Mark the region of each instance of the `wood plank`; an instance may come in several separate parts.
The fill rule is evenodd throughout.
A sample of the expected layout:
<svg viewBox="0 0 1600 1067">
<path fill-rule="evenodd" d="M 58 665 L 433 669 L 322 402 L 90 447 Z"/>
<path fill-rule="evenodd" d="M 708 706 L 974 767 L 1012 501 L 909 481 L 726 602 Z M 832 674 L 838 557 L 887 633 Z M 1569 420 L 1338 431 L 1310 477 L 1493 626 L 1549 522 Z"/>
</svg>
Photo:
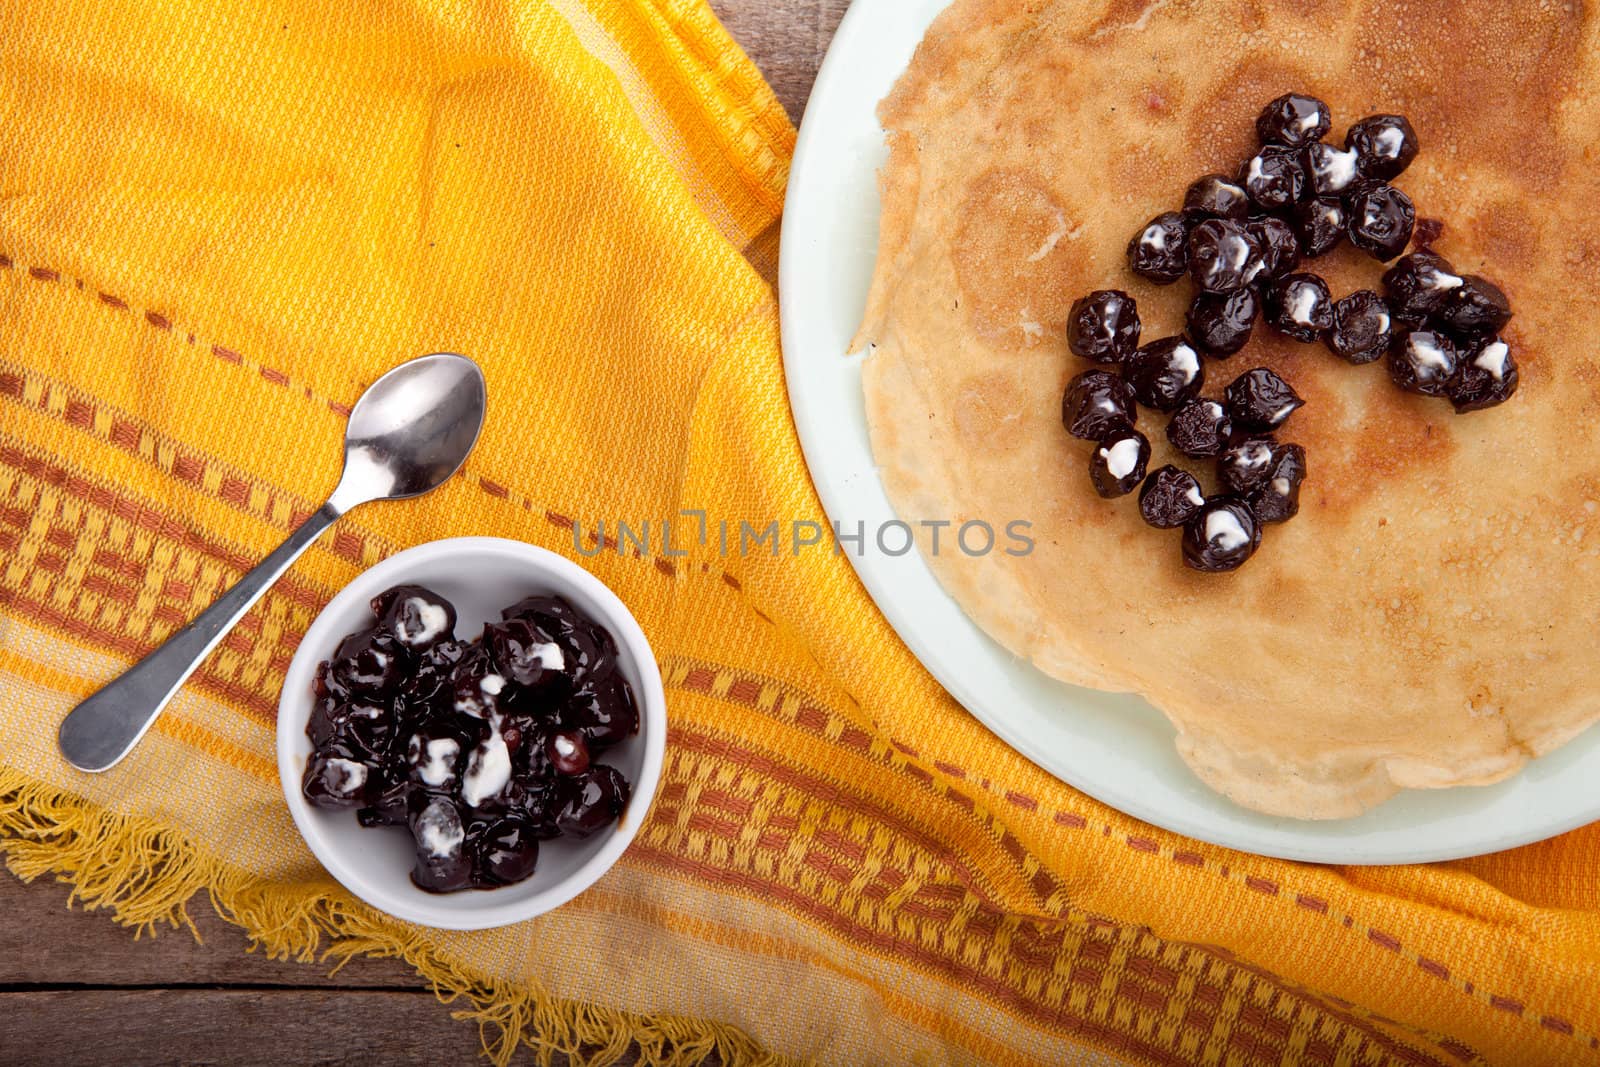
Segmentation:
<svg viewBox="0 0 1600 1067">
<path fill-rule="evenodd" d="M 422 992 L 334 990 L 162 990 L 0 992 L 0 1062 L 10 1067 L 102 1067 L 258 1063 L 327 1066 L 483 1064 L 477 1027 L 451 1018 L 449 1008 Z M 513 1067 L 527 1067 L 537 1062 L 535 1051 L 523 1045 L 512 1056 Z M 616 1067 L 637 1067 L 637 1048 L 624 1052 Z M 572 1059 L 559 1051 L 552 1055 L 552 1067 L 570 1067 Z M 714 1054 L 701 1061 L 701 1067 L 722 1067 Z"/>
<path fill-rule="evenodd" d="M 818 68 L 839 21 L 848 6 L 850 0 L 711 0 L 711 6 L 728 30 L 757 64 L 783 103 L 791 119 L 798 124 Z"/>
<path fill-rule="evenodd" d="M 427 994 L 399 991 L 305 990 L 184 990 L 21 991 L 0 994 L 0 1061 L 16 1067 L 66 1064 L 141 1067 L 181 1062 L 187 1064 L 266 1063 L 315 1065 L 418 1064 L 470 1064 L 479 1062 L 478 1029 L 449 1018 L 448 1011 Z M 532 1054 L 516 1057 L 519 1063 L 532 1063 Z"/>
<path fill-rule="evenodd" d="M 331 966 L 271 960 L 260 952 L 248 953 L 249 942 L 241 930 L 218 917 L 205 897 L 194 899 L 188 908 L 204 941 L 199 944 L 187 930 L 161 927 L 155 936 L 134 937 L 133 932 L 111 921 L 107 912 L 91 913 L 67 906 L 69 887 L 44 877 L 28 885 L 7 873 L 0 873 L 0 914 L 8 918 L 0 927 L 0 986 L 152 986 L 178 983 L 294 987 L 349 987 L 424 990 L 426 985 L 403 960 L 356 959 L 330 977 Z"/>
<path fill-rule="evenodd" d="M 386 1062 L 435 1064 L 480 1062 L 478 1028 L 449 1017 L 458 1005 L 441 1005 L 417 974 L 399 960 L 354 959 L 332 977 L 323 966 L 271 960 L 247 952 L 244 933 L 216 915 L 208 901 L 196 901 L 190 908 L 206 942 L 198 943 L 186 929 L 138 939 L 106 917 L 66 908 L 67 887 L 41 879 L 30 885 L 0 872 L 0 956 L 0 1064 L 101 1064 L 271 1062 L 299 1064 L 369 1063 L 379 1056 Z M 521 1049 L 514 1064 L 534 1063 L 531 1050 Z M 625 1067 L 638 1062 L 632 1050 L 618 1064 Z M 567 1067 L 569 1060 L 558 1053 L 553 1067 Z"/>
</svg>

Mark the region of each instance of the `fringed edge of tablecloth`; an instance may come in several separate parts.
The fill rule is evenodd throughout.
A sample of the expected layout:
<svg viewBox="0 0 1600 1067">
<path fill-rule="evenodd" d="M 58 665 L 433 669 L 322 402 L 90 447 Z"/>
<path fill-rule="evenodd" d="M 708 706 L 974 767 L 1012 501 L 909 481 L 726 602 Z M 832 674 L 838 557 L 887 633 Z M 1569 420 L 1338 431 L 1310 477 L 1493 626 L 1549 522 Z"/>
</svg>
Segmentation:
<svg viewBox="0 0 1600 1067">
<path fill-rule="evenodd" d="M 14 769 L 0 767 L 0 849 L 11 872 L 27 882 L 49 873 L 72 887 L 67 904 L 80 903 L 88 910 L 109 908 L 115 921 L 134 929 L 136 938 L 166 925 L 187 927 L 198 941 L 200 935 L 186 911 L 189 900 L 205 892 L 219 915 L 242 929 L 268 957 L 310 963 L 336 961 L 335 970 L 358 956 L 402 958 L 425 979 L 443 1004 L 463 1000 L 472 1006 L 451 1013 L 454 1018 L 478 1024 L 485 1057 L 500 1067 L 525 1043 L 546 1066 L 559 1051 L 577 1064 L 603 1067 L 616 1062 L 636 1043 L 644 1067 L 688 1067 L 715 1052 L 724 1064 L 780 1067 L 793 1062 L 767 1050 L 736 1026 L 670 1014 L 642 1015 L 588 1003 L 560 1000 L 536 985 L 515 985 L 442 958 L 417 931 L 345 896 L 330 897 L 322 887 L 275 884 L 225 864 L 175 830 L 149 818 L 111 812 L 86 799 L 39 782 Z"/>
</svg>

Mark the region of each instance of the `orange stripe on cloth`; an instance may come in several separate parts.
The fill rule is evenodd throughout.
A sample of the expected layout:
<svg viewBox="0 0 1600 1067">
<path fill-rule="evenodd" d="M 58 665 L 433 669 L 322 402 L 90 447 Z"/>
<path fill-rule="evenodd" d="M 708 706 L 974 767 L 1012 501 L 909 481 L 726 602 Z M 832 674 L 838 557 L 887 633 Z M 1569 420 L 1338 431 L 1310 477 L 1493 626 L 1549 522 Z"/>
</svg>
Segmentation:
<svg viewBox="0 0 1600 1067">
<path fill-rule="evenodd" d="M 1057 825 L 1113 837 L 1133 852 L 1146 854 L 1217 878 L 1229 885 L 1270 899 L 1286 895 L 1295 905 L 1363 935 L 1375 948 L 1410 959 L 1423 973 L 1446 982 L 1465 995 L 1507 1014 L 1524 1015 L 1525 1007 L 1517 1000 L 1487 993 L 1446 966 L 1401 943 L 1400 939 L 1312 896 L 1288 890 L 1275 881 L 1215 863 L 1194 851 L 1167 847 L 1148 837 L 1112 833 L 1109 824 L 1089 821 L 1077 813 L 1042 808 L 1037 798 L 981 780 L 980 786 L 996 800 L 1029 812 L 1042 813 Z M 818 700 L 781 681 L 747 669 L 727 668 L 686 657 L 670 656 L 664 659 L 668 684 L 759 710 L 862 757 L 911 775 L 925 788 L 932 779 L 889 749 L 915 760 L 916 750 L 891 737 L 883 747 L 867 743 L 866 736 Z M 724 808 L 734 819 L 749 820 L 749 806 L 725 801 L 715 792 L 704 788 L 695 796 L 698 803 Z M 937 771 L 959 782 L 979 783 L 981 778 L 950 762 L 936 761 Z M 1063 888 L 1047 871 L 1039 871 L 1034 888 L 1041 899 L 1051 899 Z M 930 918 L 947 924 L 957 912 L 950 902 L 917 905 Z M 1466 1046 L 1438 1033 L 1418 1030 L 1420 1034 L 1460 1058 Z M 1537 1015 L 1540 1024 L 1556 1033 L 1567 1034 L 1571 1023 L 1558 1015 Z M 968 810 L 975 802 L 948 785 L 942 792 Z M 792 783 L 809 792 L 825 787 L 799 781 Z M 1261 971 L 1262 977 L 1281 984 L 1283 978 Z M 1582 1042 L 1591 1036 L 1580 1032 L 1574 1034 Z M 1006 852 L 1013 854 L 1019 846 L 1006 845 Z M 1373 1016 L 1382 1022 L 1393 1022 L 1379 1015 Z M 1468 1049 L 1466 1059 L 1477 1056 Z"/>
<path fill-rule="evenodd" d="M 131 662 L 148 653 L 192 615 L 193 587 L 169 580 L 172 571 L 210 561 L 215 577 L 207 586 L 214 596 L 246 569 L 235 551 L 169 519 L 140 502 L 4 442 L 0 434 L 0 544 L 10 545 L 6 566 L 0 570 L 0 604 L 11 610 L 25 609 L 31 618 L 86 646 L 114 653 Z M 311 616 L 332 595 L 285 578 L 252 611 L 250 625 L 237 628 L 196 674 L 195 684 L 269 723 L 275 716 L 277 681 Z M 261 619 L 283 619 L 268 644 Z M 58 550 L 55 544 L 70 539 L 71 549 Z M 107 618 L 121 620 L 116 627 L 106 626 Z"/>
<path fill-rule="evenodd" d="M 182 742 L 216 760 L 259 781 L 276 784 L 279 779 L 276 763 L 228 741 L 197 723 L 165 713 L 156 719 L 152 729 Z M 0 672 L 83 700 L 97 690 L 100 684 L 31 660 L 8 648 L 0 647 Z"/>
<path fill-rule="evenodd" d="M 1038 1057 L 1003 1043 L 975 1027 L 964 1024 L 948 1014 L 932 1011 L 911 997 L 900 994 L 893 984 L 878 980 L 796 940 L 750 930 L 746 927 L 716 922 L 698 914 L 672 909 L 658 902 L 642 903 L 637 897 L 611 892 L 598 885 L 574 900 L 572 907 L 578 910 L 593 911 L 659 925 L 675 933 L 742 953 L 755 953 L 775 959 L 799 961 L 819 971 L 831 972 L 844 982 L 868 985 L 874 997 L 892 1014 L 933 1035 L 957 1034 L 962 1044 L 974 1050 L 986 1062 L 1017 1067 L 1037 1067 Z"/>
<path fill-rule="evenodd" d="M 293 387 L 331 412 L 340 416 L 349 416 L 350 410 L 348 406 L 336 400 L 318 395 L 310 386 L 291 379 L 288 373 L 273 367 L 256 363 L 237 352 L 218 344 L 202 345 L 214 357 L 224 362 L 252 371 L 262 380 L 279 387 Z M 34 281 L 54 285 L 68 292 L 88 293 L 83 279 L 68 277 L 54 267 L 39 265 L 23 267 L 11 255 L 0 254 L 0 270 L 14 271 Z M 141 314 L 122 298 L 101 290 L 94 290 L 93 295 L 102 304 L 113 311 L 137 314 L 146 325 L 163 332 L 174 333 L 174 324 L 166 314 L 153 310 L 144 310 Z M 185 338 L 189 346 L 197 343 L 197 335 L 179 330 L 178 335 Z"/>
<path fill-rule="evenodd" d="M 709 745 L 696 732 L 679 727 L 671 739 L 675 752 L 654 810 L 638 845 L 653 863 L 694 878 L 748 891 L 759 883 L 762 896 L 887 957 L 909 961 L 964 988 L 979 990 L 997 1007 L 1035 1024 L 1058 1024 L 1084 1010 L 1076 990 L 1107 990 L 1123 1001 L 1160 1003 L 1162 1012 L 1176 1012 L 1172 998 L 1182 996 L 1184 1007 L 1176 1016 L 1197 1032 L 1210 1032 L 1222 1001 L 1236 994 L 1239 982 L 1289 995 L 1283 980 L 1194 945 L 1174 946 L 1152 938 L 1140 943 L 1136 959 L 1125 949 L 1115 953 L 1106 939 L 1122 937 L 1116 925 L 1072 909 L 1035 919 L 1018 915 L 962 882 L 962 857 L 891 815 L 885 817 L 864 791 L 833 783 L 821 784 L 789 770 L 778 776 L 788 797 L 826 797 L 829 805 L 868 816 L 863 824 L 879 828 L 871 845 L 858 844 L 852 863 L 813 862 L 817 844 L 836 854 L 850 851 L 820 832 L 814 816 L 786 819 L 768 816 L 757 801 L 739 823 L 685 819 L 683 805 L 729 807 L 712 781 L 756 799 L 773 772 L 773 759 L 726 739 Z M 895 853 L 929 873 L 945 867 L 956 886 L 914 884 L 909 897 L 883 906 L 849 883 L 859 867 L 872 868 Z M 1282 1041 L 1289 1033 L 1274 1014 L 1242 1002 L 1231 1011 L 1250 1041 Z M 1286 1003 L 1313 1004 L 1400 1056 L 1405 1048 L 1351 1011 L 1296 993 Z M 1026 977 L 1041 965 L 1056 976 L 1040 988 Z M 691 766 L 693 752 L 708 753 L 704 769 Z M 883 876 L 895 890 L 904 888 L 902 879 L 891 872 Z M 1181 973 L 1191 976 L 1188 994 L 1179 994 Z M 952 913 L 947 889 L 954 888 L 961 902 Z M 737 833 L 742 840 L 725 851 L 719 844 Z"/>
<path fill-rule="evenodd" d="M 187 446 L 138 416 L 126 414 L 108 402 L 21 364 L 0 358 L 0 400 L 10 400 L 57 418 L 151 464 L 159 470 L 268 521 L 286 532 L 305 520 L 320 505 Z M 468 462 L 458 479 L 492 497 L 509 502 L 528 512 L 542 512 L 548 522 L 562 530 L 573 531 L 574 521 L 535 503 L 533 498 L 477 472 L 475 463 Z M 352 532 L 353 521 L 347 517 L 333 534 L 318 543 L 351 561 L 369 566 L 396 550 L 392 544 L 375 545 L 373 534 Z M 228 363 L 256 369 L 260 380 L 279 385 L 288 384 L 287 373 L 256 364 L 232 350 L 213 344 L 211 353 Z M 9 256 L 0 253 L 0 271 L 15 271 L 36 280 L 60 282 L 63 275 L 51 267 L 22 268 Z M 759 312 L 773 309 L 770 295 L 759 298 L 728 332 L 737 332 Z M 350 416 L 350 407 L 334 400 L 322 400 L 308 387 L 301 388 L 305 398 L 321 404 L 342 417 Z M 101 291 L 99 301 L 126 312 L 128 303 Z M 664 575 L 674 577 L 673 565 L 659 558 L 653 562 Z M 143 318 L 153 325 L 167 321 L 152 311 Z M 738 590 L 737 579 L 721 571 L 723 579 Z M 615 538 L 605 538 L 603 546 L 617 550 Z M 759 271 L 764 265 L 752 260 Z"/>
<path fill-rule="evenodd" d="M 11 401 L 52 417 L 150 464 L 155 469 L 265 521 L 276 523 L 276 516 L 287 514 L 287 526 L 300 524 L 316 509 L 309 500 L 282 490 L 165 435 L 147 421 L 124 412 L 84 392 L 5 359 L 0 359 L 0 401 Z M 393 550 L 392 545 L 369 551 L 366 536 L 345 527 L 318 545 L 355 564 L 369 565 Z M 239 551 L 226 561 L 237 566 L 250 557 Z"/>
</svg>

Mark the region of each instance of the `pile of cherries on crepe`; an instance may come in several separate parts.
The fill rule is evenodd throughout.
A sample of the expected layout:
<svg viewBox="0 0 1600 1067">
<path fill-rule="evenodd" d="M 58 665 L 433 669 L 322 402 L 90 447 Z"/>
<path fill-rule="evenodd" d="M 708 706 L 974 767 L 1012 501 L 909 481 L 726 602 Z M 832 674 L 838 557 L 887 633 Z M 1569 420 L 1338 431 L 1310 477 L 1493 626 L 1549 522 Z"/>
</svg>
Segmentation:
<svg viewBox="0 0 1600 1067">
<path fill-rule="evenodd" d="M 1096 443 L 1089 464 L 1091 482 L 1102 497 L 1121 497 L 1138 486 L 1141 515 L 1156 528 L 1181 528 L 1184 564 L 1203 573 L 1236 570 L 1256 551 L 1263 526 L 1295 516 L 1307 460 L 1301 445 L 1279 442 L 1274 434 L 1303 402 L 1288 383 L 1267 367 L 1255 367 L 1233 378 L 1221 401 L 1202 397 L 1207 361 L 1228 359 L 1247 345 L 1259 313 L 1268 326 L 1303 343 L 1323 342 L 1335 356 L 1357 366 L 1384 358 L 1393 384 L 1412 393 L 1449 399 L 1458 413 L 1492 407 L 1511 397 L 1518 384 L 1517 365 L 1500 332 L 1512 315 L 1502 290 L 1476 275 L 1461 275 L 1426 246 L 1438 235 L 1438 223 L 1418 223 L 1410 197 L 1389 182 L 1404 171 L 1419 150 L 1416 135 L 1403 115 L 1375 114 L 1350 126 L 1342 150 L 1322 140 L 1332 124 L 1328 106 L 1310 96 L 1289 93 L 1269 103 L 1256 121 L 1261 148 L 1234 176 L 1206 174 L 1188 187 L 1182 209 L 1155 216 L 1130 242 L 1127 254 L 1132 271 L 1161 285 L 1188 275 L 1198 290 L 1186 314 L 1186 332 L 1139 345 L 1141 326 L 1134 298 L 1120 290 L 1097 290 L 1072 305 L 1067 338 L 1073 353 L 1107 367 L 1074 376 L 1063 398 L 1063 421 L 1071 435 Z M 1323 278 L 1296 268 L 1346 241 L 1383 263 L 1400 258 L 1382 275 L 1383 293 L 1363 289 L 1334 300 Z M 1146 475 L 1151 445 L 1135 427 L 1139 404 L 1168 415 L 1167 438 L 1186 457 L 1215 460 L 1218 494 L 1206 496 L 1194 474 L 1170 464 Z M 1401 257 L 1415 234 L 1418 249 Z"/>
<path fill-rule="evenodd" d="M 415 843 L 414 884 L 432 892 L 502 886 L 533 875 L 541 841 L 561 836 L 585 837 L 617 821 L 632 791 L 621 771 L 591 758 L 637 732 L 640 719 L 631 689 L 617 666 L 618 649 L 611 633 L 558 596 L 531 596 L 510 606 L 473 641 L 455 640 L 456 610 L 449 601 L 426 587 L 402 584 L 373 598 L 374 625 L 346 636 L 315 674 L 316 701 L 306 729 L 314 747 L 301 782 L 304 795 L 321 808 L 353 808 L 362 827 L 405 826 Z"/>
</svg>

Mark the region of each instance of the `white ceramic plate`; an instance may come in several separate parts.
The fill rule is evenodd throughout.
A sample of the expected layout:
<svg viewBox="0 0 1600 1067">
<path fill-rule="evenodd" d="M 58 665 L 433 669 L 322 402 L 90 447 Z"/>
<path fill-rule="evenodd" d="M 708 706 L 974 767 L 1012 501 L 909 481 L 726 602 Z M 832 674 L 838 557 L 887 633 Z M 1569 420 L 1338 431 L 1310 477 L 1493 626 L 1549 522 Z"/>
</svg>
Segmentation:
<svg viewBox="0 0 1600 1067">
<path fill-rule="evenodd" d="M 1168 721 L 1143 699 L 1095 692 L 1056 683 L 989 640 L 947 595 L 917 553 L 887 556 L 869 542 L 864 553 L 850 556 L 863 582 L 898 633 L 955 698 L 1012 747 L 1054 775 L 1128 814 L 1193 837 L 1265 855 L 1330 863 L 1420 862 L 1480 854 L 1535 841 L 1600 818 L 1600 794 L 1589 785 L 1600 777 L 1600 730 L 1593 730 L 1496 787 L 1407 792 L 1356 819 L 1314 823 L 1268 817 L 1238 807 L 1202 785 L 1177 757 Z M 855 0 L 839 28 L 813 89 L 800 132 L 786 203 L 780 270 L 783 348 L 790 401 L 811 473 L 830 517 L 852 529 L 862 520 L 870 532 L 895 517 L 872 461 L 860 385 L 860 357 L 846 354 L 863 310 L 876 250 L 879 203 L 875 173 L 887 155 L 875 111 L 946 0 Z"/>
</svg>

